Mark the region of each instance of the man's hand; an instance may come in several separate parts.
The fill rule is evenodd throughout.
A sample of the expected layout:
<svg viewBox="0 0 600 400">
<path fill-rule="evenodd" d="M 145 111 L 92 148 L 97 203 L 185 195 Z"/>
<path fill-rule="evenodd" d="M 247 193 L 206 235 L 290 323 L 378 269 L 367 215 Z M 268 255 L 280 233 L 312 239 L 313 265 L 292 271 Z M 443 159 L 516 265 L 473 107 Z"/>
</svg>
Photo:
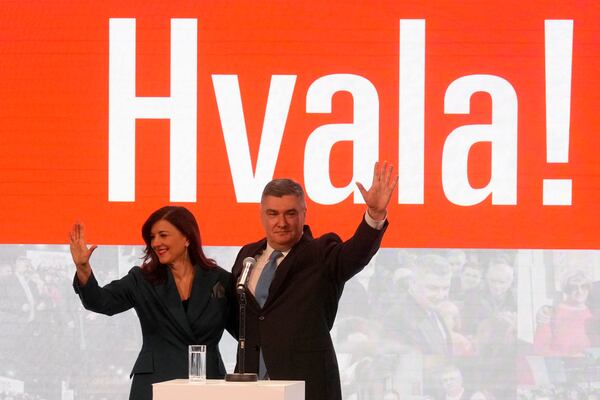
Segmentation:
<svg viewBox="0 0 600 400">
<path fill-rule="evenodd" d="M 389 165 L 385 160 L 381 166 L 379 162 L 375 162 L 372 185 L 369 190 L 366 190 L 362 184 L 358 182 L 355 182 L 362 195 L 368 208 L 369 215 L 375 220 L 384 220 L 387 214 L 386 208 L 391 198 L 392 193 L 397 185 L 398 181 L 398 175 L 393 175 L 393 165 Z"/>
</svg>

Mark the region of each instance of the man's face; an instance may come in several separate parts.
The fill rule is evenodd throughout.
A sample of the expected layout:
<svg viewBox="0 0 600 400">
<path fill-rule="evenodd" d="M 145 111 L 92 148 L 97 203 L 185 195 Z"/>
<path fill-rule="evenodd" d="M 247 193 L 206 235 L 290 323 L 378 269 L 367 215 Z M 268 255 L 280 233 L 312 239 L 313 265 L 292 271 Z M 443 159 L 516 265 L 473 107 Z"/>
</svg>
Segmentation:
<svg viewBox="0 0 600 400">
<path fill-rule="evenodd" d="M 464 252 L 460 251 L 455 251 L 449 255 L 447 259 L 450 264 L 453 275 L 454 274 L 460 273 L 460 272 L 463 268 L 463 267 L 466 262 L 466 256 Z"/>
<path fill-rule="evenodd" d="M 479 285 L 481 281 L 482 275 L 481 271 L 475 268 L 467 267 L 463 269 L 461 276 L 461 284 L 462 290 L 469 290 L 475 288 Z"/>
<path fill-rule="evenodd" d="M 444 389 L 446 393 L 450 395 L 454 395 L 458 393 L 462 388 L 462 376 L 461 372 L 457 370 L 452 370 L 454 371 L 449 371 L 444 373 L 441 378 Z"/>
<path fill-rule="evenodd" d="M 269 245 L 278 250 L 284 251 L 289 249 L 300 240 L 302 235 L 306 212 L 305 206 L 296 195 L 285 195 L 281 197 L 266 196 L 262 199 L 261 206 L 261 221 L 264 228 Z"/>
<path fill-rule="evenodd" d="M 411 292 L 419 304 L 428 309 L 436 309 L 441 303 L 447 299 L 451 282 L 451 273 L 440 275 L 429 272 L 417 272 L 411 284 Z"/>
<path fill-rule="evenodd" d="M 491 294 L 496 298 L 500 298 L 509 290 L 512 285 L 513 281 L 513 269 L 509 266 L 505 264 L 492 264 L 489 268 L 486 277 L 487 284 Z"/>
</svg>

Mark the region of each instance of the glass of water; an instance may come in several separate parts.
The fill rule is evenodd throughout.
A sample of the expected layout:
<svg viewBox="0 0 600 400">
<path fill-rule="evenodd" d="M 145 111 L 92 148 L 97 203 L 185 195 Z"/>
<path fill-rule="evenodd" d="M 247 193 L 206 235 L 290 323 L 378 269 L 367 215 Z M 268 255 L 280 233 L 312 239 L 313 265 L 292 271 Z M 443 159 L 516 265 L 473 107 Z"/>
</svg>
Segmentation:
<svg viewBox="0 0 600 400">
<path fill-rule="evenodd" d="M 206 382 L 206 345 L 189 345 L 189 382 Z"/>
</svg>

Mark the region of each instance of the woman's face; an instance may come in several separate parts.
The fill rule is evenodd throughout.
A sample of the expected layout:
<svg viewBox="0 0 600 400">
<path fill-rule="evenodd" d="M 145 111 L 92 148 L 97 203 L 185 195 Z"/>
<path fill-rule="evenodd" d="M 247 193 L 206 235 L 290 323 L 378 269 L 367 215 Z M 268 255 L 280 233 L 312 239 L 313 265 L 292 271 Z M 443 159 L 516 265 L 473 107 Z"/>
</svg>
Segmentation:
<svg viewBox="0 0 600 400">
<path fill-rule="evenodd" d="M 157 256 L 161 264 L 172 266 L 173 265 L 188 259 L 187 248 L 189 242 L 185 236 L 173 225 L 169 222 L 165 220 L 159 220 L 152 226 L 150 235 L 151 243 L 151 247 Z"/>
<path fill-rule="evenodd" d="M 569 281 L 565 287 L 566 300 L 568 304 L 577 305 L 581 305 L 585 303 L 588 297 L 590 289 L 590 284 L 584 277 L 576 276 Z"/>
</svg>

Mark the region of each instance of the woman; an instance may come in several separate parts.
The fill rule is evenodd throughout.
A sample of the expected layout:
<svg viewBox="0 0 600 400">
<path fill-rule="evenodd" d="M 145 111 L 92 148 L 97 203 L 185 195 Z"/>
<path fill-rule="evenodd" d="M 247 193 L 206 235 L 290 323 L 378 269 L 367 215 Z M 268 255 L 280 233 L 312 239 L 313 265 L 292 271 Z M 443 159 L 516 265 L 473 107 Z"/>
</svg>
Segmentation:
<svg viewBox="0 0 600 400">
<path fill-rule="evenodd" d="M 76 223 L 70 233 L 70 249 L 76 268 L 74 287 L 86 309 L 103 314 L 111 315 L 134 308 L 140 320 L 143 337 L 143 344 L 131 374 L 133 378 L 129 399 L 152 399 L 152 383 L 174 379 L 188 377 L 188 344 L 205 344 L 207 348 L 207 378 L 222 378 L 226 372 L 217 346 L 225 327 L 232 328 L 234 302 L 230 274 L 219 267 L 203 253 L 198 225 L 192 213 L 183 207 L 168 206 L 155 211 L 142 226 L 142 236 L 146 246 L 141 267 L 133 267 L 126 276 L 103 287 L 99 286 L 92 271 L 89 260 L 97 246 L 87 246 L 83 224 Z"/>
<path fill-rule="evenodd" d="M 591 340 L 586 329 L 594 317 L 586 304 L 590 291 L 590 279 L 583 270 L 573 270 L 565 272 L 561 284 L 563 299 L 551 312 L 550 322 L 542 323 L 538 317 L 538 324 L 533 343 L 534 351 L 537 355 L 548 356 L 567 356 L 582 355 L 586 349 L 592 346 Z"/>
</svg>

